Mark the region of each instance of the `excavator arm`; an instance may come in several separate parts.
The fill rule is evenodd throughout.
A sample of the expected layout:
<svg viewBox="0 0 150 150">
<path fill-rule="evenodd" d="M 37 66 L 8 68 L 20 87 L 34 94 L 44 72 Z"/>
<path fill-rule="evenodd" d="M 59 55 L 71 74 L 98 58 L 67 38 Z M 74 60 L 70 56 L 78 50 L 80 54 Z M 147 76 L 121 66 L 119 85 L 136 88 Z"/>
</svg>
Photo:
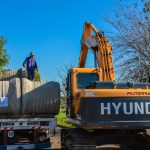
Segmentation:
<svg viewBox="0 0 150 150">
<path fill-rule="evenodd" d="M 81 48 L 79 62 L 78 67 L 80 68 L 84 68 L 85 66 L 86 61 L 88 52 L 88 50 L 91 50 L 93 53 L 96 59 L 96 62 L 98 66 L 98 68 L 100 68 L 102 72 L 102 81 L 111 81 L 115 80 L 114 70 L 112 58 L 112 48 L 108 40 L 102 33 L 98 31 L 94 25 L 89 22 L 86 22 L 84 26 L 82 38 L 81 43 Z"/>
</svg>

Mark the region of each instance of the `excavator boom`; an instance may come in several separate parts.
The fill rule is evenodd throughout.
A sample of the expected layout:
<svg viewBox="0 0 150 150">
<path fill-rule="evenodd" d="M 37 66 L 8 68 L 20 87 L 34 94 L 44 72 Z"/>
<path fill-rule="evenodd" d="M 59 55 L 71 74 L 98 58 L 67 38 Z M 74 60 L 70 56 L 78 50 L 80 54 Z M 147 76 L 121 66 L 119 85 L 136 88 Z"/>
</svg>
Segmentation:
<svg viewBox="0 0 150 150">
<path fill-rule="evenodd" d="M 110 44 L 108 40 L 103 34 L 104 33 L 99 32 L 95 26 L 89 22 L 86 22 L 84 26 L 82 38 L 81 43 L 81 48 L 79 61 L 78 68 L 84 68 L 85 66 L 86 61 L 88 52 L 88 50 L 91 50 L 93 53 L 96 59 L 97 64 L 100 69 L 102 73 L 102 81 L 111 81 L 115 80 L 114 70 L 112 58 L 112 49 Z"/>
</svg>

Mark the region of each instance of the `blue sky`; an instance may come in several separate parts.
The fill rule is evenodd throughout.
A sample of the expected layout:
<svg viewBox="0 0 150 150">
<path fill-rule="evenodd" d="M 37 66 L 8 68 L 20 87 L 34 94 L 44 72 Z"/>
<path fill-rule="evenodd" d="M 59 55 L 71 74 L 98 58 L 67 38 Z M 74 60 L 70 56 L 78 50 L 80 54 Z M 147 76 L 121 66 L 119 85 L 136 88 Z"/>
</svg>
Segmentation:
<svg viewBox="0 0 150 150">
<path fill-rule="evenodd" d="M 4 36 L 8 41 L 6 47 L 10 56 L 10 64 L 5 68 L 13 69 L 17 69 L 21 67 L 23 62 L 25 58 L 29 55 L 30 51 L 35 51 L 35 57 L 37 61 L 40 73 L 43 80 L 57 80 L 57 73 L 63 66 L 74 62 L 77 66 L 80 48 L 80 41 L 82 33 L 83 25 L 86 20 L 90 21 L 94 24 L 100 29 L 105 31 L 107 27 L 104 22 L 104 16 L 109 15 L 115 8 L 119 0 L 0 0 L 0 35 Z M 89 56 L 87 64 L 91 65 L 93 62 L 92 57 Z"/>
</svg>

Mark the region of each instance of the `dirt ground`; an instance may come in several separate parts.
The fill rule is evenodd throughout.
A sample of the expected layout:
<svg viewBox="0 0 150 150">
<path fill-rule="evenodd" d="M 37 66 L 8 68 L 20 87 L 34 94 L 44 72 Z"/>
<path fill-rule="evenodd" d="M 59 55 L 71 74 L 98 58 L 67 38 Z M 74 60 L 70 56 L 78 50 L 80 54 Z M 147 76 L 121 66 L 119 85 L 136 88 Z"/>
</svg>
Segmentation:
<svg viewBox="0 0 150 150">
<path fill-rule="evenodd" d="M 56 136 L 52 137 L 51 136 L 52 149 L 58 149 L 56 150 L 61 149 L 61 143 L 60 134 L 60 130 L 58 129 L 56 133 Z M 118 145 L 105 145 L 103 146 L 97 146 L 97 150 L 119 150 L 120 148 L 120 146 Z"/>
<path fill-rule="evenodd" d="M 52 149 L 61 149 L 61 141 L 59 133 L 58 135 L 54 136 L 56 137 L 51 137 Z"/>
<path fill-rule="evenodd" d="M 61 149 L 61 145 L 60 136 L 58 135 L 56 136 L 51 138 L 52 145 L 52 149 Z M 103 146 L 97 146 L 97 149 L 100 150 L 118 150 L 120 148 L 119 145 L 105 145 Z"/>
</svg>

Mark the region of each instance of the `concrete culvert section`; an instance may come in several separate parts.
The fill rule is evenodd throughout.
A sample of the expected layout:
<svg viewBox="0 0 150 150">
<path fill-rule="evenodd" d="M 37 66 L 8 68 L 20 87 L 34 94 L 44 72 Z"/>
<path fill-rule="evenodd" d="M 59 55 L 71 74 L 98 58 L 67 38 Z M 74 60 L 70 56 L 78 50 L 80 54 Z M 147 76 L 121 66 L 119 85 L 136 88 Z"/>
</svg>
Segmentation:
<svg viewBox="0 0 150 150">
<path fill-rule="evenodd" d="M 60 88 L 59 83 L 51 81 L 52 82 L 45 82 L 35 81 L 31 81 L 25 78 L 23 78 L 22 81 L 22 97 L 21 114 L 24 115 L 33 115 L 49 114 L 54 115 L 58 114 L 60 105 Z"/>
<path fill-rule="evenodd" d="M 0 117 L 8 117 L 8 115 L 11 117 L 15 116 L 19 117 L 24 115 L 28 116 L 33 115 L 46 115 L 53 116 L 59 113 L 60 103 L 60 88 L 59 83 L 55 82 L 31 81 L 25 78 L 19 79 L 21 78 L 14 78 L 14 79 L 7 81 L 0 81 Z"/>
<path fill-rule="evenodd" d="M 0 81 L 0 114 L 3 115 L 19 115 L 20 113 L 20 108 L 21 98 L 21 94 L 20 79 L 19 78 L 15 78 L 9 81 Z"/>
</svg>

